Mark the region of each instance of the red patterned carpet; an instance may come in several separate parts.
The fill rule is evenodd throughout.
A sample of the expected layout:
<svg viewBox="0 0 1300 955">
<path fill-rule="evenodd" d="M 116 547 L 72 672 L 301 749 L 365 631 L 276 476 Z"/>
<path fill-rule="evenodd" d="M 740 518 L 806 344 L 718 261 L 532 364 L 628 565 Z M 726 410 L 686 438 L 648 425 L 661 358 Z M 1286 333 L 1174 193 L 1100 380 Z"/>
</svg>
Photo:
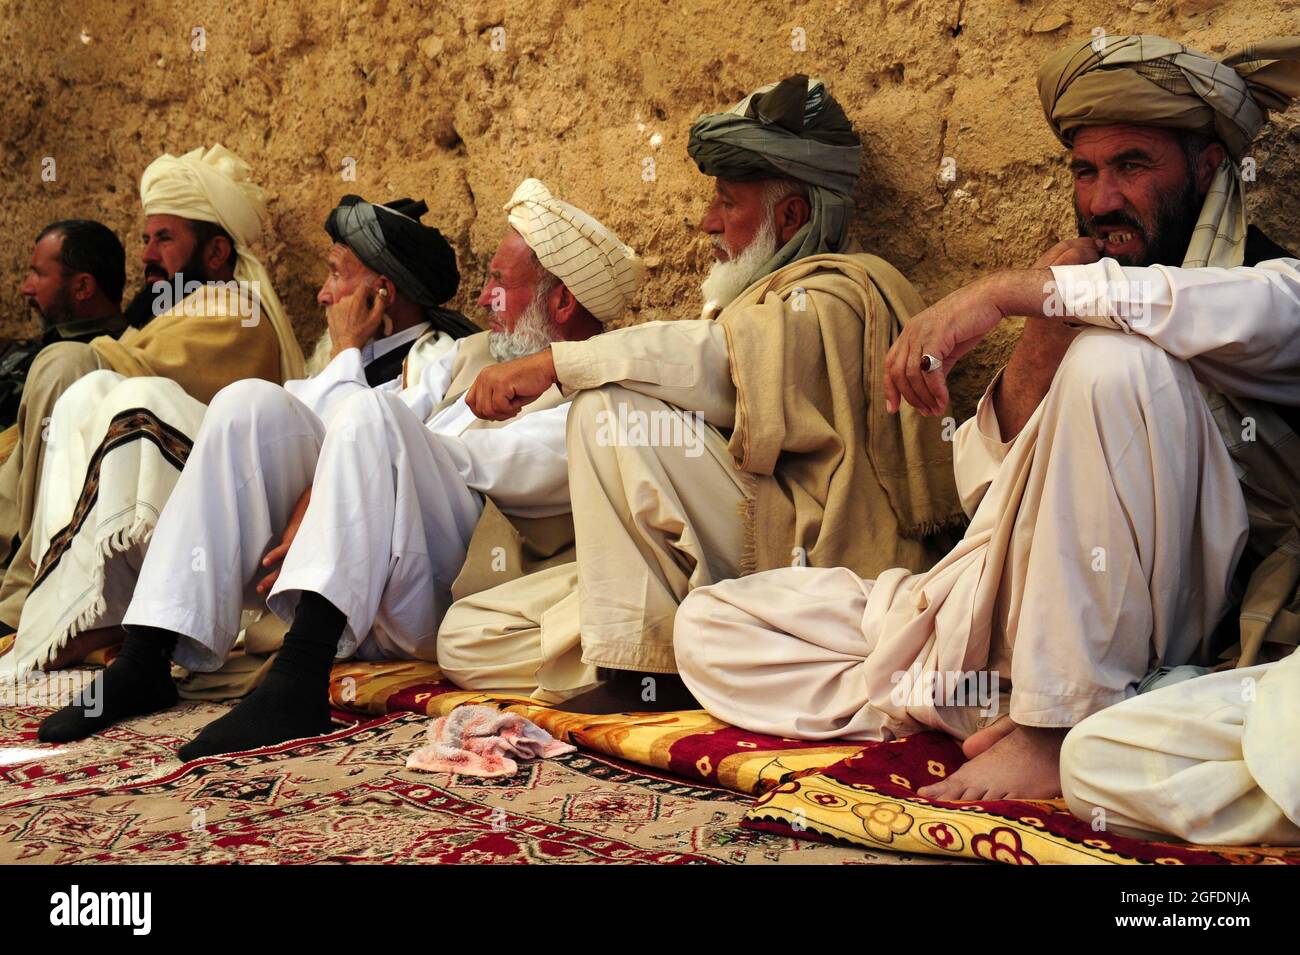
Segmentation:
<svg viewBox="0 0 1300 955">
<path fill-rule="evenodd" d="M 406 755 L 420 743 L 428 718 L 406 712 L 339 726 L 331 736 L 181 766 L 173 751 L 225 706 L 190 702 L 170 712 L 125 723 L 98 738 L 62 748 L 37 745 L 34 732 L 50 706 L 30 704 L 0 707 L 0 863 L 342 863 L 853 864 L 931 862 L 926 858 L 821 844 L 786 835 L 746 830 L 738 824 L 753 800 L 720 787 L 678 780 L 657 771 L 584 752 L 526 765 L 515 778 L 490 780 L 405 770 Z"/>
</svg>

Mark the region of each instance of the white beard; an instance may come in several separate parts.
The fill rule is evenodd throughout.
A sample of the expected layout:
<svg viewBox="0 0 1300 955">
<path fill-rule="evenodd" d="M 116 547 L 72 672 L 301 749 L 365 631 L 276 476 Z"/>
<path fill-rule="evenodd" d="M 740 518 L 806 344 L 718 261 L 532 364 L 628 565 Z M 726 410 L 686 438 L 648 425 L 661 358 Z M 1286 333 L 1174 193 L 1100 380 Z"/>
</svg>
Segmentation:
<svg viewBox="0 0 1300 955">
<path fill-rule="evenodd" d="M 332 338 L 327 327 L 317 341 L 306 361 L 305 368 L 307 377 L 313 377 L 323 371 L 330 361 L 333 348 Z"/>
<path fill-rule="evenodd" d="M 761 276 L 761 269 L 776 253 L 778 248 L 773 219 L 769 216 L 755 237 L 739 255 L 734 255 L 728 260 L 715 262 L 700 286 L 706 312 L 724 308 Z M 726 248 L 720 238 L 715 236 L 714 245 Z"/>
<path fill-rule="evenodd" d="M 491 356 L 498 362 L 505 362 L 537 353 L 561 337 L 559 331 L 545 311 L 545 300 L 551 288 L 540 289 L 528 306 L 516 321 L 512 330 L 508 332 L 489 332 L 488 346 Z"/>
</svg>

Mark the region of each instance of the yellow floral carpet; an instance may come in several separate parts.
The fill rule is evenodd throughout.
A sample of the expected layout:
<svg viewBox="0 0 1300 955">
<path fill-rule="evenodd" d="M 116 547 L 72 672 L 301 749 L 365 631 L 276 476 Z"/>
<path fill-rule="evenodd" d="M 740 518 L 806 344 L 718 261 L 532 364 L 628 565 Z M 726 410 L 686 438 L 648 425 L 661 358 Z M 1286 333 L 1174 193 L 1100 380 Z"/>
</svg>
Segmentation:
<svg viewBox="0 0 1300 955">
<path fill-rule="evenodd" d="M 588 750 L 696 781 L 759 797 L 742 822 L 747 829 L 792 837 L 822 839 L 861 848 L 1014 864 L 1077 863 L 1199 865 L 1248 864 L 1300 864 L 1300 850 L 1259 847 L 1192 847 L 1184 844 L 1145 842 L 1098 832 L 1069 813 L 1061 800 L 937 803 L 914 796 L 917 789 L 956 770 L 964 761 L 958 744 L 940 733 L 925 733 L 885 744 L 822 745 L 746 732 L 713 719 L 703 711 L 599 716 L 565 713 L 524 697 L 463 691 L 444 681 L 435 664 L 413 663 L 348 663 L 335 666 L 330 693 L 336 707 L 370 715 L 408 711 L 437 717 L 467 702 L 489 705 L 521 713 L 557 737 Z"/>
</svg>

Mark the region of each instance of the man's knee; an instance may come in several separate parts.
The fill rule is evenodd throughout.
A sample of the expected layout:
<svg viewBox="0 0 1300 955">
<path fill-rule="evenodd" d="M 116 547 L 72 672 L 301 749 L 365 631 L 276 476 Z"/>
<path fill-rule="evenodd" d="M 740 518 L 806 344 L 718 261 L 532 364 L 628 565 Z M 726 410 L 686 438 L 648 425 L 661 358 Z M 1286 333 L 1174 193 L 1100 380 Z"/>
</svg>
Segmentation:
<svg viewBox="0 0 1300 955">
<path fill-rule="evenodd" d="M 388 407 L 387 399 L 392 399 L 406 407 L 397 396 L 385 394 L 374 389 L 367 389 L 351 395 L 339 402 L 331 416 L 327 428 L 327 435 L 342 436 L 348 439 L 354 438 L 358 430 L 383 426 Z"/>
<path fill-rule="evenodd" d="M 685 414 L 679 409 L 665 401 L 613 384 L 580 392 L 573 398 L 567 421 L 567 443 L 570 455 L 584 455 L 588 457 L 614 453 L 620 448 L 639 448 L 658 454 L 665 448 L 678 448 L 687 446 L 685 431 L 681 430 L 682 440 L 676 440 L 679 430 L 668 416 Z"/>
<path fill-rule="evenodd" d="M 678 608 L 674 619 L 673 642 L 674 655 L 679 675 L 692 687 L 711 673 L 708 661 L 709 655 L 704 652 L 704 639 L 722 606 L 722 602 L 712 593 L 713 587 L 705 586 L 689 592 Z"/>
<path fill-rule="evenodd" d="M 1142 335 L 1096 329 L 1082 331 L 1070 345 L 1058 369 L 1053 385 L 1054 390 L 1077 394 L 1092 394 L 1099 391 L 1111 392 L 1117 389 L 1133 390 L 1139 383 L 1145 391 L 1168 381 L 1191 381 L 1191 373 L 1186 363 L 1169 354 Z"/>
<path fill-rule="evenodd" d="M 212 398 L 204 417 L 204 429 L 221 428 L 252 427 L 255 421 L 267 418 L 276 418 L 288 414 L 296 401 L 283 387 L 261 379 L 250 378 L 237 381 L 224 387 Z"/>
<path fill-rule="evenodd" d="M 125 378 L 110 371 L 100 370 L 87 375 L 76 384 L 75 388 L 93 388 L 102 384 L 111 388 L 105 397 L 105 406 L 117 411 L 129 408 L 155 408 L 159 403 L 159 399 L 165 397 L 174 399 L 187 396 L 182 387 L 171 379 L 156 377 L 139 377 Z"/>
<path fill-rule="evenodd" d="M 1071 811 L 1085 819 L 1096 807 L 1098 792 L 1096 784 L 1099 775 L 1104 776 L 1108 762 L 1116 756 L 1116 746 L 1106 728 L 1113 719 L 1104 710 L 1081 721 L 1070 730 L 1062 743 L 1059 768 L 1062 793 Z"/>
<path fill-rule="evenodd" d="M 465 648 L 473 645 L 480 627 L 475 626 L 475 614 L 472 608 L 465 605 L 464 601 L 456 601 L 447 611 L 439 627 L 436 639 L 436 655 L 438 664 L 449 679 L 459 670 L 466 666 Z"/>
</svg>

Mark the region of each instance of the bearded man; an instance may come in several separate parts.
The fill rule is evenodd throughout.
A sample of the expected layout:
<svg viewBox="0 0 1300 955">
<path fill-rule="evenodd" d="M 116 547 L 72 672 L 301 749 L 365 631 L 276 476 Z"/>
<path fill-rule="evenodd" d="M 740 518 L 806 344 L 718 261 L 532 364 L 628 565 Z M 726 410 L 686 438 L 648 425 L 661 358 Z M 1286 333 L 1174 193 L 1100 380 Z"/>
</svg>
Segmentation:
<svg viewBox="0 0 1300 955">
<path fill-rule="evenodd" d="M 87 343 L 103 335 L 118 337 L 127 326 L 120 307 L 125 281 L 125 251 L 119 239 L 109 228 L 94 220 L 74 219 L 53 222 L 40 231 L 34 244 L 28 273 L 19 290 L 41 321 L 41 338 L 13 343 L 0 354 L 0 426 L 13 426 L 28 370 L 39 352 L 49 345 L 66 341 Z"/>
<path fill-rule="evenodd" d="M 178 157 L 166 153 L 146 167 L 139 186 L 145 219 L 142 256 L 147 286 L 126 310 L 128 319 L 141 314 L 143 302 L 149 305 L 141 327 L 130 328 L 118 337 L 102 336 L 88 343 L 61 342 L 44 349 L 28 373 L 16 425 L 0 437 L 0 447 L 12 448 L 0 468 L 0 548 L 6 548 L 7 569 L 0 590 L 0 622 L 8 634 L 16 631 L 34 578 L 32 526 L 45 453 L 59 439 L 45 430 L 57 402 L 74 382 L 92 371 L 107 369 L 127 377 L 160 376 L 173 380 L 196 401 L 206 402 L 226 384 L 248 377 L 278 382 L 302 375 L 303 357 L 291 326 L 265 269 L 252 250 L 266 218 L 266 196 L 250 178 L 249 166 L 219 143 L 209 149 L 198 148 Z M 93 416 L 94 406 L 65 410 L 75 421 Z M 83 474 L 74 474 L 72 488 L 81 488 Z"/>
<path fill-rule="evenodd" d="M 463 398 L 481 368 L 553 340 L 580 339 L 600 333 L 605 322 L 621 318 L 642 274 L 638 259 L 611 232 L 585 212 L 553 196 L 539 180 L 524 180 L 506 207 L 509 226 L 492 260 L 479 304 L 492 310 L 492 331 L 464 338 L 427 365 L 407 390 L 361 389 L 340 398 L 323 423 L 300 415 L 287 430 L 266 433 L 258 440 L 256 458 L 224 480 L 208 480 L 206 460 L 228 459 L 251 443 L 247 428 L 205 426 L 173 499 L 178 520 L 159 527 L 124 622 L 129 636 L 118 658 L 78 702 L 46 719 L 41 739 L 77 739 L 126 717 L 160 709 L 176 701 L 169 660 L 201 672 L 219 667 L 234 644 L 242 610 L 263 594 L 270 609 L 292 626 L 258 689 L 179 751 L 185 760 L 329 732 L 328 675 L 334 658 L 433 659 L 436 631 L 487 499 L 510 516 L 547 517 L 569 512 L 563 436 L 568 403 L 555 389 L 505 427 L 488 427 L 470 413 Z M 194 533 L 194 509 L 241 514 L 239 522 L 207 520 Z M 242 508 L 239 499 L 275 501 L 278 526 L 257 507 Z M 373 306 L 350 309 L 378 321 L 386 297 L 376 285 Z M 208 557 L 203 574 L 192 571 L 190 557 L 195 543 Z M 272 535 L 287 523 L 276 547 L 266 553 Z M 288 455 L 295 463 L 290 471 L 272 463 Z"/>
<path fill-rule="evenodd" d="M 716 192 L 700 227 L 711 238 L 718 261 L 703 284 L 707 318 L 636 325 L 583 343 L 558 343 L 525 359 L 484 371 L 469 398 L 478 415 L 500 420 L 553 385 L 577 392 L 567 432 L 577 560 L 463 599 L 449 612 L 438 641 L 438 660 L 445 674 L 465 688 L 523 691 L 585 712 L 693 706 L 677 681 L 671 629 L 678 604 L 694 587 L 791 563 L 852 566 L 865 573 L 892 563 L 923 568 L 936 553 L 927 536 L 961 518 L 940 426 L 911 413 L 891 418 L 869 393 L 900 323 L 922 306 L 910 284 L 884 260 L 857 252 L 848 234 L 861 151 L 860 139 L 823 83 L 798 75 L 754 92 L 729 111 L 702 117 L 692 128 L 688 150 Z"/>
<path fill-rule="evenodd" d="M 1043 64 L 1038 85 L 1047 119 L 1068 150 L 1082 237 L 1056 247 L 1033 269 L 995 273 L 959 290 L 913 319 L 887 357 L 886 400 L 939 414 L 947 400 L 946 371 L 1006 316 L 1029 316 L 1021 345 L 956 436 L 955 467 L 972 524 L 959 545 L 924 575 L 896 568 L 869 580 L 844 568 L 778 571 L 694 592 L 678 615 L 676 645 L 685 680 L 711 714 L 751 730 L 808 739 L 884 739 L 935 728 L 962 739 L 969 763 L 918 792 L 930 799 L 969 800 L 1060 795 L 1060 742 L 1072 725 L 1137 693 L 1153 667 L 1174 667 L 1210 653 L 1249 523 L 1243 488 L 1262 532 L 1257 544 L 1293 568 L 1274 575 L 1255 608 L 1267 615 L 1270 600 L 1295 600 L 1295 442 L 1272 403 L 1300 405 L 1300 273 L 1294 258 L 1247 259 L 1277 248 L 1247 229 L 1237 162 L 1268 115 L 1300 90 L 1295 40 L 1267 41 L 1219 62 L 1160 37 L 1130 36 L 1072 43 Z M 1245 419 L 1257 423 L 1260 441 L 1242 441 Z"/>
<path fill-rule="evenodd" d="M 418 383 L 422 367 L 454 350 L 455 340 L 477 330 L 465 318 L 441 306 L 455 294 L 460 280 L 453 250 L 437 229 L 419 222 L 428 206 L 405 198 L 378 206 L 350 194 L 327 216 L 328 270 L 317 300 L 326 309 L 327 327 L 320 341 L 329 360 L 316 375 L 279 386 L 252 378 L 219 391 L 210 408 L 166 378 L 127 378 L 110 371 L 95 371 L 74 384 L 55 408 L 51 429 L 57 440 L 48 452 L 33 532 L 38 572 L 6 670 L 16 676 L 33 667 L 57 668 L 75 663 L 91 650 L 124 639 L 120 625 L 135 592 L 158 593 L 170 583 L 158 577 L 172 567 L 193 562 L 195 549 L 217 561 L 209 574 L 192 574 L 178 596 L 195 613 L 222 593 L 244 594 L 244 565 L 264 558 L 268 536 L 283 531 L 295 503 L 310 479 L 325 419 L 347 395 L 373 387 L 398 393 L 406 376 Z M 260 494 L 251 483 L 235 496 L 216 492 L 242 484 L 239 475 L 260 470 Z M 213 434 L 247 434 L 248 439 L 213 452 Z M 209 529 L 234 520 L 248 532 L 241 536 L 217 535 Z M 199 469 L 171 502 L 183 464 Z M 164 551 L 140 566 L 150 547 Z"/>
</svg>

